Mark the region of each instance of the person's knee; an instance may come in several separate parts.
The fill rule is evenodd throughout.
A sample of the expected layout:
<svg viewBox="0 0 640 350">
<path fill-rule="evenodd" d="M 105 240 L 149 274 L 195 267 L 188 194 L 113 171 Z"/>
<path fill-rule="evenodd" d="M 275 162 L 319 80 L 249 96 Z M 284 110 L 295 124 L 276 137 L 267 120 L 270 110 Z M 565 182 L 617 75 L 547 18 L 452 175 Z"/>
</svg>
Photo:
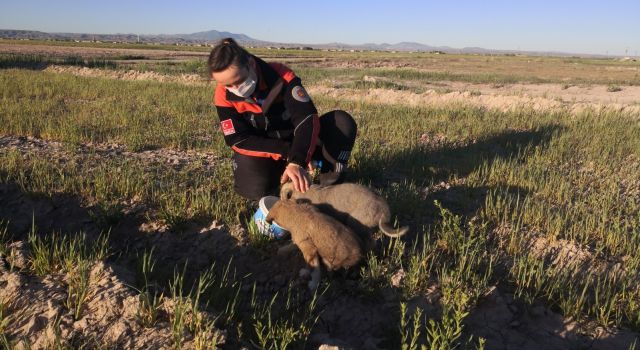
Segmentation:
<svg viewBox="0 0 640 350">
<path fill-rule="evenodd" d="M 279 183 L 278 183 L 267 177 L 261 176 L 248 176 L 248 174 L 242 174 L 245 176 L 236 176 L 234 186 L 236 193 L 245 198 L 252 200 L 258 200 L 265 196 L 274 195 L 277 193 Z"/>
<path fill-rule="evenodd" d="M 268 195 L 272 195 L 276 193 L 279 185 L 279 176 L 283 165 L 268 158 L 259 158 L 241 155 L 236 153 L 233 158 L 234 190 L 242 197 L 252 200 L 258 200 L 263 197 Z"/>
<path fill-rule="evenodd" d="M 335 126 L 340 130 L 346 135 L 351 135 L 355 136 L 357 132 L 357 125 L 354 119 L 350 114 L 345 111 L 341 110 L 334 110 L 333 113 L 335 122 Z"/>
<path fill-rule="evenodd" d="M 357 131 L 357 126 L 353 117 L 348 113 L 342 110 L 335 110 L 324 115 L 320 118 L 321 122 L 321 128 L 320 139 L 322 140 L 321 153 L 321 157 L 324 162 L 321 171 L 322 175 L 319 181 L 323 184 L 329 184 L 336 183 L 343 180 L 352 149 L 355 142 Z"/>
<path fill-rule="evenodd" d="M 269 188 L 265 187 L 248 186 L 239 184 L 237 181 L 234 187 L 237 194 L 247 199 L 257 201 L 266 196 L 272 194 L 272 191 L 269 191 Z"/>
<path fill-rule="evenodd" d="M 348 113 L 342 110 L 335 110 L 322 115 L 320 118 L 321 129 L 320 136 L 323 143 L 332 142 L 337 142 L 342 145 L 352 145 L 356 137 L 357 131 L 357 125 L 353 117 Z"/>
</svg>

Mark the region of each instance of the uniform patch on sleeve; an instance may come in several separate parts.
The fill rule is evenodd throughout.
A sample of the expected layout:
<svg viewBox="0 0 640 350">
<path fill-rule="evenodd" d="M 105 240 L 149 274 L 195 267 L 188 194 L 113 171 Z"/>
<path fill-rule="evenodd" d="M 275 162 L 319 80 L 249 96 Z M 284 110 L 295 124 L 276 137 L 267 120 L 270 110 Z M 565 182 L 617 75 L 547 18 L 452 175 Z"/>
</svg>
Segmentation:
<svg viewBox="0 0 640 350">
<path fill-rule="evenodd" d="M 305 103 L 310 101 L 310 98 L 305 89 L 301 86 L 295 86 L 292 90 L 292 97 L 297 101 Z"/>
<path fill-rule="evenodd" d="M 235 133 L 235 129 L 233 125 L 233 123 L 231 119 L 228 119 L 221 122 L 221 125 L 223 133 L 225 136 L 230 135 Z"/>
</svg>

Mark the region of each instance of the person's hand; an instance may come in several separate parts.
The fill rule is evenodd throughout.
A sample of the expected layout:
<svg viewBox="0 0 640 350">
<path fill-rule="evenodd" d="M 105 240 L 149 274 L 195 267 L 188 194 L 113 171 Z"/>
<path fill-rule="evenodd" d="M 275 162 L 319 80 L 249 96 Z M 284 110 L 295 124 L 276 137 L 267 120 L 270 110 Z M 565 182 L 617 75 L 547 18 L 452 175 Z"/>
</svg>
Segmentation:
<svg viewBox="0 0 640 350">
<path fill-rule="evenodd" d="M 289 163 L 286 167 L 283 174 L 281 178 L 281 183 L 285 183 L 290 180 L 293 182 L 294 187 L 296 191 L 304 193 L 308 190 L 311 183 L 311 180 L 306 170 L 301 166 L 297 164 L 293 163 Z"/>
</svg>

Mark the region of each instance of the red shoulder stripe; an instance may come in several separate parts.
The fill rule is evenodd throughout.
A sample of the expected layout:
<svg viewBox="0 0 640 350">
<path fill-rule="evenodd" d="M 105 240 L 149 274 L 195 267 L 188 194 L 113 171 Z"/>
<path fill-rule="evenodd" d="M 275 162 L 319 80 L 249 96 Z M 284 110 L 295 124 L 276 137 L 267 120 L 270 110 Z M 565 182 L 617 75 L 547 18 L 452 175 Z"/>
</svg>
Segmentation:
<svg viewBox="0 0 640 350">
<path fill-rule="evenodd" d="M 288 83 L 295 78 L 295 73 L 289 68 L 283 64 L 276 62 L 272 62 L 274 63 L 270 63 L 270 65 L 278 74 L 284 80 Z"/>
</svg>

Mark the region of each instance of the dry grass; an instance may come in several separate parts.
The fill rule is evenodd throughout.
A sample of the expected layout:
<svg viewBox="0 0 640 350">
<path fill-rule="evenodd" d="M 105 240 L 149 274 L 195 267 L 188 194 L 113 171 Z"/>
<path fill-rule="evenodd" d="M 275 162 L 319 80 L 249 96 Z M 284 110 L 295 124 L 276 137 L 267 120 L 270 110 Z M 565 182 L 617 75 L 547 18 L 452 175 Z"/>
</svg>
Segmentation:
<svg viewBox="0 0 640 350">
<path fill-rule="evenodd" d="M 562 315 L 584 325 L 640 330 L 640 290 L 638 284 L 640 237 L 640 129 L 637 116 L 604 109 L 573 114 L 564 109 L 543 112 L 525 109 L 502 111 L 454 104 L 440 107 L 401 106 L 314 95 L 314 100 L 322 112 L 337 107 L 350 111 L 359 123 L 359 135 L 353 154 L 351 180 L 370 185 L 387 198 L 399 222 L 412 224 L 413 234 L 405 240 L 381 240 L 355 278 L 356 289 L 330 283 L 322 300 L 338 300 L 337 295 L 350 294 L 354 300 L 377 300 L 391 292 L 397 304 L 397 321 L 386 334 L 386 346 L 413 349 L 429 344 L 430 348 L 483 347 L 486 341 L 465 327 L 467 318 L 481 305 L 492 286 L 513 291 L 514 298 L 529 307 L 541 302 Z M 19 186 L 23 192 L 53 197 L 61 193 L 77 197 L 97 208 L 96 219 L 105 228 L 115 226 L 125 218 L 123 202 L 134 199 L 145 204 L 145 216 L 168 223 L 172 234 L 179 234 L 193 222 L 219 220 L 228 227 L 247 224 L 241 214 L 249 205 L 232 191 L 229 152 L 218 133 L 215 113 L 210 105 L 211 87 L 149 82 L 132 82 L 10 69 L 0 72 L 0 134 L 28 135 L 60 141 L 66 146 L 64 161 L 55 160 L 61 154 L 2 148 L 0 155 L 0 182 Z M 140 319 L 149 328 L 160 320 L 157 297 L 164 290 L 173 299 L 174 311 L 169 317 L 175 347 L 213 330 L 214 325 L 198 315 L 199 308 L 215 310 L 238 344 L 253 344 L 262 348 L 303 347 L 314 330 L 322 302 L 300 296 L 295 286 L 280 287 L 268 298 L 255 292 L 260 276 L 247 277 L 254 287 L 251 298 L 246 288 L 240 294 L 242 278 L 213 269 L 202 271 L 187 284 L 183 265 L 163 266 L 164 274 L 177 271 L 170 281 L 156 276 L 150 253 L 143 259 Z M 486 83 L 556 81 L 638 85 L 637 65 L 602 60 L 563 58 L 382 54 L 355 55 L 364 68 L 322 68 L 349 64 L 343 54 L 313 52 L 326 60 L 300 64 L 302 78 L 317 82 L 325 73 L 338 79 L 372 72 L 366 65 L 378 61 L 409 65 L 406 69 L 374 68 L 377 75 L 406 80 L 480 80 Z M 32 272 L 44 276 L 63 266 L 77 277 L 71 278 L 68 308 L 82 314 L 83 266 L 70 268 L 72 262 L 106 258 L 87 249 L 74 256 L 69 249 L 85 243 L 32 236 Z M 197 163 L 178 168 L 117 157 L 106 159 L 73 145 L 104 142 L 121 144 L 134 153 L 153 148 L 206 151 L 221 155 L 220 166 L 206 171 Z M 269 259 L 273 244 L 251 234 L 248 241 L 263 259 Z M 434 297 L 439 310 L 428 314 L 419 308 L 409 309 L 405 303 Z M 9 232 L 0 230 L 0 254 L 5 260 L 11 251 Z M 0 307 L 0 326 L 7 317 Z M 398 85 L 382 85 L 377 88 L 398 89 Z M 130 253 L 119 251 L 123 263 Z M 155 283 L 165 287 L 150 288 Z"/>
</svg>

